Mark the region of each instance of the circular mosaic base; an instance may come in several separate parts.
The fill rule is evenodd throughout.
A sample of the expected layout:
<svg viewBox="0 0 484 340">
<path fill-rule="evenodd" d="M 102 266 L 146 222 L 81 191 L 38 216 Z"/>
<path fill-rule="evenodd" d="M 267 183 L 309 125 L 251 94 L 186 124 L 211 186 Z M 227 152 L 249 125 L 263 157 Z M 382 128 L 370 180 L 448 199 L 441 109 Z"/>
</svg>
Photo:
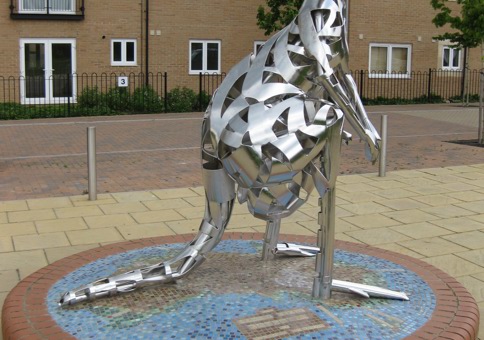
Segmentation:
<svg viewBox="0 0 484 340">
<path fill-rule="evenodd" d="M 314 271 L 314 258 L 281 257 L 266 263 L 260 261 L 262 235 L 227 233 L 226 237 L 207 258 L 203 265 L 190 275 L 174 284 L 151 286 L 131 293 L 62 308 L 57 303 L 62 293 L 101 278 L 114 275 L 170 258 L 179 251 L 192 236 L 157 238 L 122 243 L 87 251 L 64 259 L 46 267 L 25 279 L 10 293 L 5 302 L 2 318 L 4 339 L 38 338 L 59 339 L 75 338 L 80 339 L 278 339 L 387 339 L 422 338 L 476 339 L 479 316 L 476 304 L 472 297 L 458 282 L 439 270 L 419 260 L 374 248 L 346 242 L 337 242 L 334 275 L 336 279 L 377 286 L 407 293 L 411 301 L 402 301 L 383 299 L 364 299 L 353 295 L 334 292 L 331 301 L 321 301 L 310 298 Z M 314 244 L 316 239 L 284 235 L 280 240 Z"/>
</svg>

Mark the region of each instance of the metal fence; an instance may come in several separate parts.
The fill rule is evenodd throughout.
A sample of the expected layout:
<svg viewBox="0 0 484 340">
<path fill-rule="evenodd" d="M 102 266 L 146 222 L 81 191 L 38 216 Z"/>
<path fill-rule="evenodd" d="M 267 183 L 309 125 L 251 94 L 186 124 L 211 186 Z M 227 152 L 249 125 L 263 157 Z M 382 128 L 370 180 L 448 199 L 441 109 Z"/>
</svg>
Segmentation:
<svg viewBox="0 0 484 340">
<path fill-rule="evenodd" d="M 401 102 L 419 102 L 423 103 L 428 102 L 455 101 L 460 100 L 466 92 L 476 99 L 479 89 L 479 74 L 480 70 L 467 70 L 467 72 L 459 71 L 435 69 L 429 69 L 428 71 L 418 72 L 412 72 L 409 74 L 381 74 L 362 70 L 352 72 L 355 80 L 357 84 L 360 95 L 364 102 L 369 103 L 377 101 L 383 102 L 392 100 L 396 103 Z"/>
<path fill-rule="evenodd" d="M 167 111 L 167 72 L 154 74 L 150 73 L 147 78 L 143 73 L 117 74 L 113 73 L 109 74 L 105 73 L 54 75 L 47 79 L 43 76 L 30 76 L 17 78 L 0 76 L 0 119 L 38 118 L 80 116 L 120 114 L 133 113 L 158 113 Z"/>
<path fill-rule="evenodd" d="M 357 85 L 360 96 L 365 104 L 373 104 L 426 103 L 461 100 L 463 93 L 469 94 L 473 100 L 477 100 L 479 91 L 479 76 L 480 70 L 468 70 L 465 74 L 461 71 L 457 71 L 436 69 L 429 69 L 428 71 L 418 72 L 412 72 L 409 74 L 387 74 L 370 72 L 366 70 L 351 71 Z M 226 74 L 218 74 L 200 73 L 200 82 L 199 94 L 206 93 L 211 95 L 220 84 Z"/>
</svg>

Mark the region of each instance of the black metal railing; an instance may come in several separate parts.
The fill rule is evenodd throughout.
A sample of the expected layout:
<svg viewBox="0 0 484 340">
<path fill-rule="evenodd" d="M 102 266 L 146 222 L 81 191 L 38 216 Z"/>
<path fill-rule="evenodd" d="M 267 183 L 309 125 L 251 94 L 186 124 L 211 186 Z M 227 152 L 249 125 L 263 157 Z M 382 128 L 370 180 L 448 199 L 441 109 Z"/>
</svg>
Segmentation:
<svg viewBox="0 0 484 340">
<path fill-rule="evenodd" d="M 477 98 L 479 87 L 479 74 L 480 70 L 467 70 L 467 72 L 450 70 L 430 69 L 427 71 L 422 71 L 412 72 L 408 74 L 387 74 L 370 72 L 365 70 L 353 71 L 352 73 L 357 85 L 360 96 L 366 104 L 381 103 L 427 103 L 449 101 L 457 101 L 461 100 L 463 95 L 468 93 L 472 97 Z"/>
<path fill-rule="evenodd" d="M 210 99 L 217 88 L 219 87 L 226 75 L 226 73 L 207 73 L 209 72 L 204 73 L 200 72 L 199 75 L 199 107 L 200 111 L 205 111 L 209 103 Z"/>
<path fill-rule="evenodd" d="M 61 20 L 83 20 L 85 11 L 84 0 L 10 0 L 10 15 L 12 19 L 30 19 Z"/>
<path fill-rule="evenodd" d="M 366 70 L 351 71 L 358 88 L 359 94 L 365 104 L 394 104 L 417 103 L 428 103 L 450 101 L 457 101 L 461 100 L 464 93 L 468 93 L 473 100 L 477 100 L 477 95 L 479 91 L 479 74 L 480 70 L 468 70 L 465 74 L 461 71 L 434 69 L 430 69 L 427 71 L 419 72 L 412 72 L 408 74 L 391 74 L 370 72 Z M 225 76 L 225 74 L 218 74 L 200 73 L 199 82 L 200 103 L 206 103 L 206 95 L 211 96 L 215 90 L 220 84 Z"/>
<path fill-rule="evenodd" d="M 12 77 L 0 77 L 0 119 L 17 119 L 55 117 L 84 116 L 147 113 L 159 113 L 167 111 L 167 72 L 154 74 L 150 73 L 146 79 L 144 73 L 117 74 L 113 73 L 54 75 L 47 79 L 42 76 Z"/>
</svg>

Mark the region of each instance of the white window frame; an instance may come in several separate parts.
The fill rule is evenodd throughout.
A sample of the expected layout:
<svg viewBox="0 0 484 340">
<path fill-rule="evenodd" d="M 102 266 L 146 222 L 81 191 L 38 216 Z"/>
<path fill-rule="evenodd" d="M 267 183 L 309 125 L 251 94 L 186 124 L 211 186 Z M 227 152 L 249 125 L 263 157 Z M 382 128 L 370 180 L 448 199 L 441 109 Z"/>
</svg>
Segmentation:
<svg viewBox="0 0 484 340">
<path fill-rule="evenodd" d="M 137 66 L 137 40 L 135 39 L 111 39 L 111 66 Z M 121 43 L 121 61 L 114 61 L 114 43 Z M 127 43 L 134 43 L 134 61 L 127 61 Z"/>
<path fill-rule="evenodd" d="M 24 0 L 18 0 L 18 5 L 19 13 L 26 14 L 47 14 L 47 0 L 43 0 L 44 5 L 43 5 L 42 9 L 25 9 L 23 5 Z M 52 9 L 52 4 L 48 13 L 51 14 L 61 14 L 72 15 L 76 14 L 76 7 L 75 0 L 65 0 L 70 4 L 71 10 L 58 10 Z M 36 1 L 36 0 L 30 0 L 32 1 Z M 38 0 L 37 1 L 41 1 L 42 0 Z M 55 0 L 51 0 L 49 1 L 53 1 Z M 56 0 L 54 1 L 58 1 L 60 0 Z"/>
<path fill-rule="evenodd" d="M 221 40 L 189 40 L 189 54 L 188 58 L 189 62 L 189 75 L 198 75 L 200 72 L 205 73 L 207 72 L 215 74 L 221 74 Z M 207 70 L 207 45 L 211 43 L 218 44 L 218 70 Z M 192 43 L 203 43 L 203 51 L 202 70 L 192 70 Z"/>
<path fill-rule="evenodd" d="M 369 71 L 369 78 L 410 78 L 411 70 L 412 45 L 408 44 L 399 44 L 377 43 L 370 43 L 369 48 L 369 61 L 368 65 Z M 392 73 L 391 65 L 392 57 L 392 48 L 407 48 L 407 73 Z M 371 70 L 372 52 L 372 47 L 383 47 L 387 48 L 387 68 L 386 73 L 381 72 L 379 73 L 373 71 L 375 70 Z"/>
<path fill-rule="evenodd" d="M 443 46 L 442 51 L 442 63 L 441 61 L 442 70 L 448 70 L 457 71 L 462 70 L 462 65 L 461 67 L 462 61 L 462 49 L 454 47 L 448 46 Z M 458 66 L 452 66 L 450 65 L 452 62 L 454 58 L 454 54 L 457 49 L 459 52 Z M 449 66 L 444 66 L 444 58 L 445 50 L 448 49 L 449 51 Z"/>
<path fill-rule="evenodd" d="M 254 45 L 253 54 L 256 55 L 258 54 L 258 52 L 266 42 L 267 41 L 256 40 L 255 42 L 254 40 Z"/>
<path fill-rule="evenodd" d="M 72 69 L 71 71 L 73 76 L 77 73 L 76 42 L 76 39 L 64 38 L 22 38 L 19 40 L 20 44 L 20 72 L 21 86 L 20 88 L 21 104 L 52 104 L 65 103 L 68 98 L 60 97 L 53 98 L 52 87 L 46 83 L 52 78 L 53 71 L 52 66 L 51 44 L 62 43 L 71 44 L 72 53 L 71 57 Z M 45 70 L 44 68 L 46 85 L 46 97 L 40 98 L 26 98 L 25 81 L 26 76 L 25 61 L 25 45 L 30 43 L 34 43 L 32 44 L 40 43 L 45 45 Z M 72 103 L 77 103 L 77 82 L 73 80 L 72 83 L 72 96 L 70 99 Z"/>
</svg>

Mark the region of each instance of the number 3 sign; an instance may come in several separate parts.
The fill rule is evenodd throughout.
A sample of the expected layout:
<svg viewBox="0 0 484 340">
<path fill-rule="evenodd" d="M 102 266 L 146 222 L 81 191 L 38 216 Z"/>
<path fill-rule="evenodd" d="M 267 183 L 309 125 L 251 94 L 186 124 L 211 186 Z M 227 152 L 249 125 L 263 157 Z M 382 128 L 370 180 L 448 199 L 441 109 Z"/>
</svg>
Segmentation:
<svg viewBox="0 0 484 340">
<path fill-rule="evenodd" d="M 124 77 L 118 77 L 118 87 L 128 87 L 128 77 L 122 76 Z"/>
</svg>

